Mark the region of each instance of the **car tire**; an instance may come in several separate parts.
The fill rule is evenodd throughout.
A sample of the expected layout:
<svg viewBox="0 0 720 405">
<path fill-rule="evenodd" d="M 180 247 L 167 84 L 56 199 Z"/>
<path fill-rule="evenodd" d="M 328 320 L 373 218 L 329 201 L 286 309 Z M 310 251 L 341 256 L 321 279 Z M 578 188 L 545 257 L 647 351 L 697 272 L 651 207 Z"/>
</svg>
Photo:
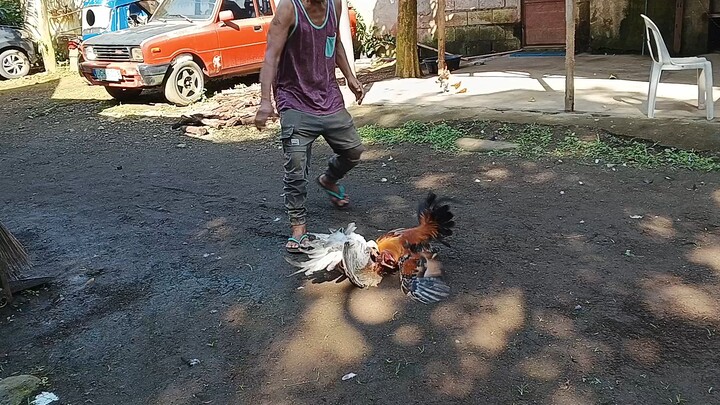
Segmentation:
<svg viewBox="0 0 720 405">
<path fill-rule="evenodd" d="M 31 66 L 29 58 L 23 51 L 16 49 L 9 49 L 0 53 L 0 76 L 6 79 L 14 79 L 24 77 L 29 73 Z"/>
<path fill-rule="evenodd" d="M 172 66 L 165 82 L 164 89 L 164 93 L 167 100 L 171 103 L 180 106 L 186 106 L 194 103 L 198 101 L 202 98 L 204 91 L 204 84 L 205 80 L 203 71 L 197 63 L 192 60 L 185 60 Z"/>
<path fill-rule="evenodd" d="M 124 102 L 132 101 L 138 98 L 142 92 L 142 89 L 132 88 L 109 87 L 105 87 L 105 89 L 110 96 L 119 101 Z"/>
</svg>

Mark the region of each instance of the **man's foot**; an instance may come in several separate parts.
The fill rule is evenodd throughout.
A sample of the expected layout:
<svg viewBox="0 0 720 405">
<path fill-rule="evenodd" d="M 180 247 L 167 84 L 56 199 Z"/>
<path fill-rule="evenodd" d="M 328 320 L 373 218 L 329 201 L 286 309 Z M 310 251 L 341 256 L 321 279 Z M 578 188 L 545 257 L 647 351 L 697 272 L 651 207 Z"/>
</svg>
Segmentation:
<svg viewBox="0 0 720 405">
<path fill-rule="evenodd" d="M 323 188 L 330 197 L 331 202 L 338 208 L 344 208 L 348 206 L 350 202 L 348 195 L 346 194 L 343 186 L 331 181 L 330 181 L 324 174 L 317 178 L 317 181 L 321 188 Z"/>
<path fill-rule="evenodd" d="M 308 236 L 306 232 L 306 225 L 299 225 L 295 226 L 292 226 L 292 236 L 288 240 L 286 244 L 286 250 L 291 253 L 301 253 L 300 248 L 305 248 L 309 247 L 308 240 L 309 242 Z"/>
</svg>

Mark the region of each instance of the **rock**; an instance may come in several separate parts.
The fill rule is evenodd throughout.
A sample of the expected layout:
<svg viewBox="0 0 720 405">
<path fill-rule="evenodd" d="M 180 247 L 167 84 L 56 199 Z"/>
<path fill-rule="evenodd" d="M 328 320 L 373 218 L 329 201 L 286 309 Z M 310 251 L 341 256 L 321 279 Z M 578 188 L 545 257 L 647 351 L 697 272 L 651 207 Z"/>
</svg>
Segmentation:
<svg viewBox="0 0 720 405">
<path fill-rule="evenodd" d="M 207 127 L 183 126 L 185 127 L 182 127 L 185 134 L 191 136 L 196 137 L 200 137 L 205 136 L 209 134 L 209 131 Z"/>
<path fill-rule="evenodd" d="M 40 379 L 31 375 L 20 375 L 6 378 L 0 381 L 0 405 L 18 405 L 24 402 L 33 392 L 37 390 L 41 383 Z"/>
<path fill-rule="evenodd" d="M 481 139 L 469 138 L 459 138 L 456 143 L 458 147 L 464 150 L 468 151 L 479 152 L 484 151 L 503 150 L 507 150 L 516 148 L 520 145 L 513 143 L 501 141 L 493 141 Z"/>
</svg>

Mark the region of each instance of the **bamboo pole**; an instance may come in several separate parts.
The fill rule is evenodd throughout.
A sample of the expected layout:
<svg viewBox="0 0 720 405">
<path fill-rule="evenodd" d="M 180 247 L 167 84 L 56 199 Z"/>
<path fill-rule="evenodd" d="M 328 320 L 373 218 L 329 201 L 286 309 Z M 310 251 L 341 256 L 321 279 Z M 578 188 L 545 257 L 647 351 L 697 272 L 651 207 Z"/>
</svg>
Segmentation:
<svg viewBox="0 0 720 405">
<path fill-rule="evenodd" d="M 437 0 L 436 25 L 437 29 L 438 47 L 438 72 L 441 73 L 445 68 L 445 36 L 446 38 L 445 25 L 446 14 L 445 12 L 446 4 L 446 0 Z"/>
<path fill-rule="evenodd" d="M 566 74 L 565 97 L 565 112 L 573 112 L 575 109 L 575 87 L 574 83 L 575 61 L 575 25 L 574 0 L 566 0 L 566 55 L 565 60 Z"/>
</svg>

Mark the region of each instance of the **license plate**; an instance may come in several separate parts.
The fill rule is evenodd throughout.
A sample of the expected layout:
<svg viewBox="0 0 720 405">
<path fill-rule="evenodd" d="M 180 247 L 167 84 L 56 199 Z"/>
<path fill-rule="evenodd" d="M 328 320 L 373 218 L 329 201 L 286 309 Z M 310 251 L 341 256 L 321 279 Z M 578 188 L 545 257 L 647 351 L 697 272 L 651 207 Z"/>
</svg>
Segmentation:
<svg viewBox="0 0 720 405">
<path fill-rule="evenodd" d="M 100 81 L 106 81 L 117 82 L 121 81 L 122 77 L 121 73 L 119 69 L 93 69 L 93 74 L 96 79 Z"/>
</svg>

